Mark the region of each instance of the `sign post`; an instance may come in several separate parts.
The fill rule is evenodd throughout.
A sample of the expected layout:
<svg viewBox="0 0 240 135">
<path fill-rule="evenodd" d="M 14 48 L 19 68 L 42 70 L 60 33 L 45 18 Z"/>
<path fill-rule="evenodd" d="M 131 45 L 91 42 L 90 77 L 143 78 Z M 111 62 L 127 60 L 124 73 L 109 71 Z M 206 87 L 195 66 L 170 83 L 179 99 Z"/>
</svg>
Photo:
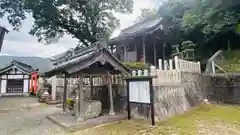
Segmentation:
<svg viewBox="0 0 240 135">
<path fill-rule="evenodd" d="M 152 126 L 155 126 L 155 117 L 154 100 L 154 94 L 152 82 L 152 76 L 133 76 L 125 78 L 127 83 L 127 92 L 128 110 L 128 118 L 130 121 L 131 117 L 131 106 L 130 108 L 131 103 L 137 103 L 146 104 L 150 105 L 151 109 L 151 122 Z"/>
</svg>

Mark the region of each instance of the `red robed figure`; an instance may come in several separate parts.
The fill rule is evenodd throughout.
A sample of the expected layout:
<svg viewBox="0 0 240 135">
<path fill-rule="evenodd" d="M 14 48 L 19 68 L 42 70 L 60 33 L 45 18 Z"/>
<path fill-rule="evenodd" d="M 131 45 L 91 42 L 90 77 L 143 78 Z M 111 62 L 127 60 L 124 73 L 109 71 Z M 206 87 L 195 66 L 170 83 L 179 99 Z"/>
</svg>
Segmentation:
<svg viewBox="0 0 240 135">
<path fill-rule="evenodd" d="M 37 73 L 36 72 L 32 72 L 31 77 L 31 81 L 30 92 L 31 94 L 33 90 L 35 95 L 36 95 L 37 89 Z"/>
</svg>

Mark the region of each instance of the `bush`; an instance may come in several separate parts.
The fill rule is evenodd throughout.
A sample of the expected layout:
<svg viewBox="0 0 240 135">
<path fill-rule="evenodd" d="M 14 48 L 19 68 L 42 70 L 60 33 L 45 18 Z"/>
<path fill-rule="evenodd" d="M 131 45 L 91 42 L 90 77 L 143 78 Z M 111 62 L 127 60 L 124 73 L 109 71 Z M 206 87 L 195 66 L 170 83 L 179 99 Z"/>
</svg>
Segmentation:
<svg viewBox="0 0 240 135">
<path fill-rule="evenodd" d="M 123 62 L 122 64 L 127 67 L 133 69 L 148 69 L 149 68 L 148 64 L 147 64 L 143 62 Z"/>
<path fill-rule="evenodd" d="M 71 104 L 73 101 L 73 99 L 72 98 L 68 98 L 67 100 L 67 104 Z"/>
<path fill-rule="evenodd" d="M 34 87 L 32 87 L 32 92 L 30 92 L 30 96 L 33 97 L 37 96 L 36 95 L 34 92 Z"/>
</svg>

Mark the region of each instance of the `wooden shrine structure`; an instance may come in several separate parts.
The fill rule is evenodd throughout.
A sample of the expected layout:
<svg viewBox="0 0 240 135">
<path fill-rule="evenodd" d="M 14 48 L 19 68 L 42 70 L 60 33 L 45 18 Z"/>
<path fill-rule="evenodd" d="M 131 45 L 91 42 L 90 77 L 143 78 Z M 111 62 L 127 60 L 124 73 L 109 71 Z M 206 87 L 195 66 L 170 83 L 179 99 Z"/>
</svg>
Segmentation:
<svg viewBox="0 0 240 135">
<path fill-rule="evenodd" d="M 68 82 L 67 78 L 70 77 L 78 77 L 79 81 L 78 82 L 78 89 L 79 89 L 77 94 L 78 98 L 77 107 L 77 114 L 78 119 L 83 120 L 82 118 L 83 106 L 83 88 L 84 84 L 83 82 L 83 78 L 88 77 L 90 78 L 90 84 L 92 84 L 92 77 L 103 76 L 107 76 L 108 78 L 108 84 L 109 98 L 110 104 L 109 115 L 113 115 L 115 114 L 113 100 L 113 96 L 111 79 L 111 75 L 114 74 L 119 74 L 128 75 L 130 71 L 130 70 L 123 65 L 116 57 L 111 54 L 107 48 L 107 44 L 103 42 L 98 42 L 89 47 L 78 50 L 73 53 L 69 52 L 65 53 L 66 55 L 61 54 L 57 57 L 51 61 L 54 61 L 54 68 L 44 74 L 48 77 L 49 77 L 62 74 L 64 75 L 64 83 L 63 106 L 63 112 L 66 112 L 67 104 L 67 94 L 68 90 L 67 86 Z M 92 92 L 92 87 L 91 90 Z"/>
<path fill-rule="evenodd" d="M 17 95 L 24 95 L 29 93 L 29 91 L 33 85 L 32 76 L 33 73 L 38 73 L 38 69 L 33 69 L 31 65 L 26 64 L 19 61 L 13 60 L 9 65 L 1 69 L 0 70 L 0 96 Z M 36 74 L 35 79 L 37 79 L 37 74 Z M 36 88 L 33 89 L 35 89 L 34 92 L 36 92 Z"/>
<path fill-rule="evenodd" d="M 171 49 L 170 47 L 169 49 L 165 41 L 164 27 L 163 25 L 162 18 L 159 14 L 155 14 L 155 15 L 150 16 L 143 20 L 127 28 L 122 30 L 119 36 L 111 39 L 108 43 L 111 50 L 115 50 L 115 54 L 121 61 L 128 62 L 144 61 L 146 63 L 150 63 L 154 65 L 158 65 L 158 61 L 157 60 L 161 58 L 165 60 L 165 58 L 168 54 Z"/>
</svg>

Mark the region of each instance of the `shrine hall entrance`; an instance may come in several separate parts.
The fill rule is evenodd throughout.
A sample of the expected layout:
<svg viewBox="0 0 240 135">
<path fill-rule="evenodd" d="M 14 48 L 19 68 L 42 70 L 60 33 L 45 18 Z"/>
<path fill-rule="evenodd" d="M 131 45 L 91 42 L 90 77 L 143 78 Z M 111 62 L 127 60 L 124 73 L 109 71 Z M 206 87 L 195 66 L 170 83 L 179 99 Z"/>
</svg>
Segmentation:
<svg viewBox="0 0 240 135">
<path fill-rule="evenodd" d="M 23 79 L 8 79 L 7 82 L 7 93 L 23 93 L 23 89 L 24 83 Z"/>
</svg>

